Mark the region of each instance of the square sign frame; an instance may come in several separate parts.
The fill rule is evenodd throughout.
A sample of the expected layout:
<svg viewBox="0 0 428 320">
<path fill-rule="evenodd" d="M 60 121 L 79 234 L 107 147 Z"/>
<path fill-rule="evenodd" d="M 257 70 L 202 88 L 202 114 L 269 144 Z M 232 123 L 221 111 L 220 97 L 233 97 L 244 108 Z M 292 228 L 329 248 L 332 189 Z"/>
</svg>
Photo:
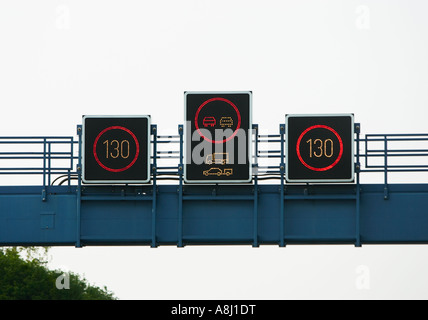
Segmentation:
<svg viewBox="0 0 428 320">
<path fill-rule="evenodd" d="M 89 184 L 145 184 L 151 182 L 151 115 L 84 115 L 82 118 L 82 157 L 81 161 L 82 167 L 82 182 Z M 100 158 L 102 153 L 96 157 L 95 152 L 93 157 L 86 152 L 86 140 L 90 134 L 92 136 L 91 143 L 93 145 L 94 135 L 97 134 L 95 140 L 101 141 L 102 135 L 115 131 L 122 135 L 129 138 L 125 144 L 121 144 L 118 140 L 112 141 L 106 144 L 106 149 L 108 146 L 111 148 L 106 150 L 107 156 L 109 153 L 112 158 L 135 156 L 129 161 L 125 163 L 125 167 L 119 168 L 109 168 Z M 101 166 L 105 171 L 104 174 L 108 175 L 115 171 L 120 172 L 130 169 L 134 164 L 141 165 L 139 162 L 143 161 L 143 166 L 145 163 L 147 167 L 143 172 L 136 169 L 139 174 L 145 173 L 146 179 L 135 179 L 126 178 L 110 179 L 102 179 L 99 172 L 98 178 L 88 178 L 86 172 L 89 166 L 85 163 L 90 160 L 92 168 L 99 171 Z M 137 128 L 138 133 L 134 134 L 132 130 L 123 126 L 126 119 L 133 120 L 141 119 L 146 120 L 147 126 L 147 130 L 141 130 Z M 106 121 L 106 125 L 101 125 L 97 124 L 96 133 L 90 133 L 85 120 L 98 119 L 101 121 Z M 139 158 L 137 150 L 141 153 L 146 152 L 147 156 Z M 140 148 L 141 142 L 147 145 L 145 149 Z M 117 126 L 114 122 L 118 122 L 122 126 Z M 130 145 L 134 145 L 134 153 Z M 98 162 L 98 166 L 94 164 Z M 138 143 L 138 148 L 135 147 Z"/>
<path fill-rule="evenodd" d="M 253 130 L 252 125 L 252 91 L 184 91 L 184 161 L 183 166 L 184 182 L 190 184 L 225 184 L 248 183 L 252 182 L 252 136 Z M 245 122 L 248 126 L 246 134 L 246 159 L 248 168 L 244 171 L 248 173 L 248 178 L 242 179 L 233 179 L 226 175 L 226 178 L 223 178 L 225 172 L 230 169 L 219 168 L 224 166 L 226 159 L 209 159 L 210 163 L 222 163 L 212 168 L 218 169 L 219 173 L 222 178 L 214 179 L 210 178 L 211 175 L 209 166 L 202 171 L 207 173 L 207 178 L 203 177 L 196 179 L 189 178 L 189 170 L 188 165 L 193 165 L 187 162 L 189 157 L 188 155 L 190 147 L 190 155 L 192 151 L 191 143 L 192 133 L 192 129 L 195 121 L 194 117 L 200 116 L 203 120 L 201 126 L 212 127 L 216 124 L 231 129 L 233 121 L 221 123 L 223 116 L 218 119 L 214 117 L 203 117 L 203 113 L 209 106 L 213 105 L 210 101 L 218 103 L 220 101 L 225 105 L 230 106 L 237 114 L 240 106 L 237 102 L 232 102 L 234 95 L 241 96 L 248 96 L 248 113 L 245 117 L 247 121 Z M 196 112 L 196 115 L 188 114 L 188 106 L 189 96 L 194 96 L 199 95 L 202 100 L 198 104 L 199 108 Z M 188 121 L 188 116 L 192 116 L 191 123 L 189 128 Z M 204 167 L 207 164 L 200 164 Z M 215 157 L 212 153 L 210 157 Z M 243 165 L 241 164 L 231 164 L 234 165 Z M 227 118 L 230 119 L 229 115 Z"/>
<path fill-rule="evenodd" d="M 285 118 L 286 132 L 286 170 L 285 174 L 286 182 L 297 183 L 351 183 L 355 181 L 354 130 L 354 114 L 350 113 L 342 114 L 287 114 Z M 293 130 L 297 132 L 290 132 Z M 294 171 L 292 174 L 290 170 Z"/>
</svg>

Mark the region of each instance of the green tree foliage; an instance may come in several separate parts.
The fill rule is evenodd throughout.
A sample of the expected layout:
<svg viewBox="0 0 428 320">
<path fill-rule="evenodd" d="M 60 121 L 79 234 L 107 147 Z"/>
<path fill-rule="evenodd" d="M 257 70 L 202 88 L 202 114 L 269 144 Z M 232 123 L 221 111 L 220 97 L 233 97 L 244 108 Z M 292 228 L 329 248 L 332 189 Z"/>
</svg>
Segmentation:
<svg viewBox="0 0 428 320">
<path fill-rule="evenodd" d="M 43 258 L 39 258 L 34 257 L 34 249 L 12 248 L 0 248 L 0 300 L 115 300 L 113 293 L 108 291 L 106 287 L 102 289 L 89 285 L 85 279 L 74 273 L 65 273 L 59 270 L 49 270 L 46 266 L 46 262 Z"/>
</svg>

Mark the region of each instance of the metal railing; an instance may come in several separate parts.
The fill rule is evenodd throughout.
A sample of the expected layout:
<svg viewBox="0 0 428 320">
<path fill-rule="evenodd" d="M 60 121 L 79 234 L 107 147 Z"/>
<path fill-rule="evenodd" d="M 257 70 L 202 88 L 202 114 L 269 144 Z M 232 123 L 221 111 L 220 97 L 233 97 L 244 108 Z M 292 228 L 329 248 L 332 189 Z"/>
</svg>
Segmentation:
<svg viewBox="0 0 428 320">
<path fill-rule="evenodd" d="M 36 183 L 45 186 L 65 183 L 69 185 L 78 178 L 79 148 L 80 140 L 70 137 L 0 137 L 0 185 L 13 184 L 15 175 L 41 177 L 43 181 Z M 428 172 L 428 134 L 370 134 L 360 137 L 359 129 L 355 132 L 355 173 L 383 173 L 383 184 L 388 184 L 388 174 L 399 172 Z M 253 125 L 253 178 L 257 180 L 272 180 L 284 179 L 284 164 L 286 160 L 284 125 L 280 125 L 279 134 L 259 134 L 258 125 Z M 183 158 L 183 135 L 182 128 L 176 135 L 158 135 L 156 131 L 157 126 L 153 124 L 151 138 L 152 152 L 151 159 L 152 179 L 163 180 L 179 180 L 182 174 Z"/>
<path fill-rule="evenodd" d="M 70 185 L 72 175 L 76 174 L 76 165 L 79 157 L 77 149 L 78 143 L 73 137 L 60 137 L 56 136 L 50 137 L 0 137 L 0 179 L 13 183 L 13 179 L 2 179 L 2 176 L 9 175 L 36 175 L 42 177 L 42 185 L 45 186 L 53 183 L 52 177 L 64 177 Z"/>
<path fill-rule="evenodd" d="M 417 171 L 428 171 L 428 158 L 422 163 L 417 164 L 407 163 L 390 163 L 390 158 L 395 158 L 406 159 L 410 157 L 417 157 L 419 158 L 428 157 L 428 134 L 367 134 L 364 140 L 365 148 L 365 163 L 366 171 L 396 172 Z M 383 164 L 370 164 L 368 160 L 374 158 L 380 158 L 383 160 Z M 423 148 L 417 148 L 413 147 L 416 143 L 420 144 L 422 142 L 427 142 Z M 381 148 L 370 145 L 375 143 L 383 145 Z M 392 144 L 396 144 L 400 141 L 402 146 L 393 147 Z"/>
</svg>

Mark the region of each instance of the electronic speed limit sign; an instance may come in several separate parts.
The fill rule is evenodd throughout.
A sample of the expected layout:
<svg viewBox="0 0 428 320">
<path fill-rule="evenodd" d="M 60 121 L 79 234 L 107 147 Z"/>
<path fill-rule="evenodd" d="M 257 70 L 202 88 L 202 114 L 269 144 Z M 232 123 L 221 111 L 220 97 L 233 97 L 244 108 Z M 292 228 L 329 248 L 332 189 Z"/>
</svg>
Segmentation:
<svg viewBox="0 0 428 320">
<path fill-rule="evenodd" d="M 122 183 L 145 183 L 150 182 L 150 116 L 83 116 L 83 162 L 82 180 L 86 183 L 105 183 L 109 184 Z"/>
<path fill-rule="evenodd" d="M 325 114 L 323 115 L 286 115 L 286 182 L 354 182 L 354 118 L 353 114 Z"/>
</svg>

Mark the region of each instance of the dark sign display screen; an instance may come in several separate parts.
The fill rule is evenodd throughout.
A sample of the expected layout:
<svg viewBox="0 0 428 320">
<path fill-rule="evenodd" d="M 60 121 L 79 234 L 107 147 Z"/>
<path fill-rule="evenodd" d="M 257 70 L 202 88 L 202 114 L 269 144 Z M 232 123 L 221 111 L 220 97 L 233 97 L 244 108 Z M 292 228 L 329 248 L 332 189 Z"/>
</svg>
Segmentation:
<svg viewBox="0 0 428 320">
<path fill-rule="evenodd" d="M 352 114 L 341 114 L 337 115 L 286 115 L 286 179 L 290 182 L 352 182 L 354 179 L 354 158 L 353 149 L 354 139 L 353 134 L 354 122 Z"/>
<path fill-rule="evenodd" d="M 251 106 L 252 96 L 251 92 L 185 92 L 185 158 L 184 177 L 186 182 L 231 182 L 250 182 L 252 179 L 250 154 L 252 125 L 251 120 Z"/>
<path fill-rule="evenodd" d="M 109 117 L 99 116 L 83 116 L 83 173 L 82 180 L 86 183 L 145 183 L 150 181 L 150 116 L 113 116 Z"/>
</svg>

